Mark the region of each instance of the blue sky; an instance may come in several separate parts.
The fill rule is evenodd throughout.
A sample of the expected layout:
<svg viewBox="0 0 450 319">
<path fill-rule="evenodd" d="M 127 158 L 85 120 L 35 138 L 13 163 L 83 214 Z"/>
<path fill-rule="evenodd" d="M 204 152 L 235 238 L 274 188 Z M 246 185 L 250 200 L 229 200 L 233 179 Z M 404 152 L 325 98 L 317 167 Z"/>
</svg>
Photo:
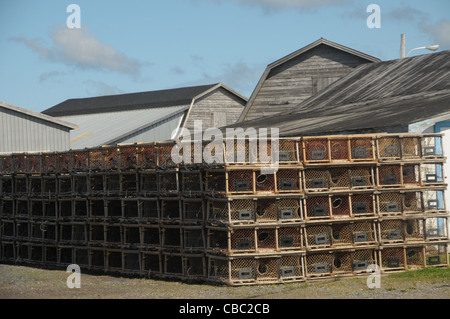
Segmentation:
<svg viewBox="0 0 450 319">
<path fill-rule="evenodd" d="M 437 43 L 440 47 L 439 51 L 450 49 L 450 0 L 412 0 L 408 1 L 386 0 L 150 0 L 107 1 L 103 0 L 1 0 L 0 8 L 0 100 L 39 112 L 70 98 L 137 92 L 221 82 L 246 96 L 250 96 L 267 64 L 311 43 L 322 37 L 385 60 L 400 58 L 400 33 L 406 35 L 406 50 Z M 368 4 L 377 4 L 381 10 L 381 28 L 368 28 L 366 21 L 372 13 L 366 11 Z M 76 4 L 80 7 L 81 28 L 68 28 L 66 20 L 72 13 L 65 11 L 70 4 Z M 430 53 L 425 50 L 416 50 L 411 55 Z"/>
</svg>

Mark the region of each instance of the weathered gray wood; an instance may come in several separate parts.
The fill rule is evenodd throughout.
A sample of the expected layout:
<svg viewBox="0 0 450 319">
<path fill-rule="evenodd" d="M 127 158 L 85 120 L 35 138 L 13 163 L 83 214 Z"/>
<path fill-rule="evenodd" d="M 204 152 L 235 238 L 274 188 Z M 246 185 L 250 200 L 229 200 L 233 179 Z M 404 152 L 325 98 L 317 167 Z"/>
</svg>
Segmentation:
<svg viewBox="0 0 450 319">
<path fill-rule="evenodd" d="M 335 81 L 339 79 L 361 64 L 371 62 L 358 56 L 325 44 L 321 44 L 271 69 L 258 91 L 255 91 L 247 106 L 247 114 L 241 120 L 249 120 L 286 111 L 299 104 L 314 94 L 322 90 Z"/>
</svg>

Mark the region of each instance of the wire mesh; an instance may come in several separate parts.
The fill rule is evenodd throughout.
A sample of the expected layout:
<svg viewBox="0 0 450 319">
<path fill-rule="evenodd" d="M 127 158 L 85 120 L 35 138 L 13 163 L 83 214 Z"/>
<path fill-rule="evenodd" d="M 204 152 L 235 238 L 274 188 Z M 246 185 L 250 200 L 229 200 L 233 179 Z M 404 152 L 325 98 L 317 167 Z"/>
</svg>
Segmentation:
<svg viewBox="0 0 450 319">
<path fill-rule="evenodd" d="M 280 259 L 279 263 L 280 271 L 280 277 L 281 281 L 286 280 L 288 280 L 292 278 L 296 278 L 298 279 L 303 278 L 304 274 L 303 264 L 303 260 L 302 256 L 296 255 L 289 255 L 285 256 L 281 256 Z"/>
<path fill-rule="evenodd" d="M 440 184 L 444 182 L 443 175 L 443 165 L 440 163 L 432 163 L 430 164 L 422 164 L 421 167 L 421 180 L 423 185 L 429 185 Z"/>
<path fill-rule="evenodd" d="M 162 168 L 163 169 L 172 168 L 178 166 L 177 164 L 173 162 L 171 153 L 172 149 L 175 144 L 176 143 L 163 144 L 161 143 L 156 146 L 158 153 L 158 167 Z"/>
<path fill-rule="evenodd" d="M 256 229 L 256 240 L 257 246 L 259 251 L 272 250 L 277 250 L 277 233 L 275 228 L 264 228 L 260 229 Z"/>
<path fill-rule="evenodd" d="M 89 250 L 88 248 L 80 247 L 76 247 L 73 249 L 74 257 L 74 262 L 81 267 L 89 267 Z"/>
<path fill-rule="evenodd" d="M 422 156 L 426 158 L 433 158 L 440 157 L 443 155 L 442 142 L 442 137 L 440 136 L 426 135 L 422 135 L 421 138 L 421 148 L 422 146 L 421 152 Z"/>
<path fill-rule="evenodd" d="M 14 184 L 13 182 L 14 188 L 14 193 L 17 195 L 27 195 L 28 189 L 27 184 L 27 180 L 26 176 L 16 175 L 14 178 Z"/>
<path fill-rule="evenodd" d="M 166 275 L 180 277 L 183 275 L 183 259 L 182 255 L 176 254 L 172 255 L 172 254 L 163 253 L 164 270 L 164 274 Z"/>
<path fill-rule="evenodd" d="M 277 233 L 278 239 L 278 249 L 281 250 L 297 250 L 302 248 L 303 246 L 300 227 L 283 227 L 279 228 Z"/>
<path fill-rule="evenodd" d="M 45 173 L 53 173 L 57 172 L 57 154 L 55 153 L 43 153 L 42 156 L 42 172 Z"/>
<path fill-rule="evenodd" d="M 138 145 L 137 150 L 137 168 L 144 169 L 155 169 L 157 165 L 157 148 L 152 144 L 145 144 L 143 145 Z"/>
<path fill-rule="evenodd" d="M 358 273 L 359 272 L 365 272 L 367 271 L 367 267 L 371 265 L 376 264 L 376 261 L 375 250 L 369 249 L 365 249 L 361 250 L 357 250 L 353 252 L 352 251 L 353 267 L 353 271 Z"/>
<path fill-rule="evenodd" d="M 441 240 L 447 240 L 448 238 L 448 221 L 447 217 L 430 217 L 426 219 L 425 220 L 425 235 L 426 239 L 430 241 Z"/>
<path fill-rule="evenodd" d="M 106 251 L 106 268 L 105 270 L 109 272 L 122 272 L 122 254 L 120 250 L 113 250 L 109 249 L 107 250 Z"/>
<path fill-rule="evenodd" d="M 28 192 L 29 196 L 41 196 L 42 194 L 42 177 L 40 176 L 30 176 L 28 180 L 29 185 L 28 188 Z"/>
<path fill-rule="evenodd" d="M 402 214 L 402 201 L 401 194 L 399 193 L 394 193 L 391 192 L 387 193 L 382 193 L 378 195 L 379 207 L 379 213 L 382 215 L 397 215 Z"/>
<path fill-rule="evenodd" d="M 189 255 L 185 255 L 184 257 L 183 268 L 183 272 L 185 277 L 191 279 L 206 279 L 205 258 L 204 256 L 199 256 L 195 255 L 193 256 Z"/>
<path fill-rule="evenodd" d="M 159 226 L 157 225 L 146 225 L 142 227 L 142 243 L 143 247 L 156 247 L 156 248 L 161 246 L 161 237 L 162 233 Z"/>
<path fill-rule="evenodd" d="M 425 211 L 429 212 L 433 212 L 443 210 L 447 209 L 446 208 L 446 207 L 444 199 L 444 191 L 438 190 L 424 190 L 422 193 L 423 198 L 423 202 Z"/>
<path fill-rule="evenodd" d="M 228 205 L 227 201 L 208 200 L 208 205 L 207 218 L 208 222 L 213 222 L 217 221 L 224 222 L 228 222 L 229 218 L 229 214 Z"/>
<path fill-rule="evenodd" d="M 162 171 L 164 172 L 159 172 L 159 192 L 165 194 L 175 194 L 179 192 L 178 176 L 178 172 L 176 171 Z"/>
<path fill-rule="evenodd" d="M 158 183 L 158 175 L 156 171 L 146 171 L 144 172 L 140 172 L 139 177 L 139 192 L 144 195 L 148 195 L 157 194 L 159 190 Z"/>
<path fill-rule="evenodd" d="M 374 143 L 374 138 L 372 137 L 369 137 L 365 138 L 351 138 L 350 143 L 351 153 L 350 151 L 351 159 L 355 161 L 366 160 L 372 160 L 376 157 L 375 156 L 373 149 Z"/>
<path fill-rule="evenodd" d="M 162 248 L 174 248 L 181 249 L 182 245 L 182 240 L 181 227 L 177 226 L 170 226 L 164 225 L 166 226 L 162 226 L 161 230 L 162 238 Z"/>
<path fill-rule="evenodd" d="M 204 204 L 203 200 L 190 200 L 184 199 L 182 203 L 183 205 L 183 221 L 188 222 L 200 222 L 204 220 Z"/>
<path fill-rule="evenodd" d="M 420 213 L 424 211 L 423 210 L 422 197 L 420 192 L 404 192 L 402 196 L 402 202 L 403 212 L 406 214 Z"/>
<path fill-rule="evenodd" d="M 308 191 L 319 191 L 329 189 L 330 185 L 329 184 L 330 177 L 329 176 L 329 171 L 326 169 L 315 169 L 305 168 L 304 173 L 305 185 L 305 189 Z"/>
<path fill-rule="evenodd" d="M 226 173 L 223 171 L 214 171 L 206 170 L 205 173 L 205 179 L 206 181 L 205 188 L 207 192 L 212 194 L 217 193 L 221 193 L 226 192 Z"/>
<path fill-rule="evenodd" d="M 228 260 L 218 259 L 214 257 L 208 257 L 208 270 L 207 279 L 210 280 L 215 281 L 228 282 L 229 280 L 229 262 Z"/>
<path fill-rule="evenodd" d="M 208 228 L 207 231 L 207 248 L 215 252 L 224 253 L 228 253 L 230 250 L 228 243 L 228 231 L 226 230 L 214 229 Z"/>
<path fill-rule="evenodd" d="M 233 170 L 228 172 L 228 192 L 233 193 L 252 193 L 253 191 L 253 170 Z"/>
<path fill-rule="evenodd" d="M 137 147 L 134 143 L 133 145 L 119 145 L 118 148 L 118 161 L 119 159 L 118 165 L 119 169 L 124 170 L 129 170 L 136 169 L 137 167 Z"/>
<path fill-rule="evenodd" d="M 437 245 L 426 245 L 425 252 L 426 267 L 427 266 L 448 265 L 448 259 L 447 248 L 448 250 L 447 244 L 441 244 Z"/>
<path fill-rule="evenodd" d="M 423 242 L 425 239 L 425 229 L 424 220 L 422 219 L 408 219 L 403 221 L 403 225 L 405 237 L 405 241 L 407 242 L 418 241 Z"/>
<path fill-rule="evenodd" d="M 411 269 L 422 268 L 424 267 L 424 257 L 423 248 L 421 247 L 406 247 L 405 249 L 406 261 L 407 267 Z"/>
<path fill-rule="evenodd" d="M 142 199 L 140 200 L 139 201 L 139 208 L 140 218 L 145 221 L 146 220 L 152 221 L 153 220 L 159 220 L 160 218 L 160 207 L 159 203 L 157 199 Z"/>
<path fill-rule="evenodd" d="M 204 232 L 203 228 L 198 226 L 196 227 L 185 227 L 184 230 L 183 234 L 184 238 L 183 239 L 184 249 L 191 250 L 201 250 L 206 247 L 206 244 Z"/>
<path fill-rule="evenodd" d="M 72 154 L 69 150 L 69 152 L 57 153 L 57 166 L 58 172 L 63 173 L 67 173 L 71 172 L 72 168 Z"/>
<path fill-rule="evenodd" d="M 354 194 L 350 195 L 352 206 L 352 216 L 355 217 L 361 217 L 373 215 L 375 214 L 374 201 L 374 195 L 371 193 L 364 193 L 360 194 Z"/>
<path fill-rule="evenodd" d="M 278 210 L 277 212 L 278 216 L 278 220 L 284 222 L 299 220 L 303 218 L 301 212 L 301 210 L 300 199 L 296 198 L 280 198 L 278 201 Z"/>
<path fill-rule="evenodd" d="M 402 184 L 401 175 L 401 169 L 400 165 L 382 165 L 384 166 L 379 166 L 377 170 L 378 172 L 378 178 L 379 186 L 384 187 L 390 187 L 399 186 Z"/>
<path fill-rule="evenodd" d="M 158 252 L 142 252 L 142 268 L 143 274 L 148 276 L 150 277 L 153 275 L 159 276 L 162 272 L 162 258 L 160 253 Z"/>
<path fill-rule="evenodd" d="M 72 170 L 77 171 L 86 171 L 88 168 L 88 150 L 72 150 Z"/>
<path fill-rule="evenodd" d="M 245 229 L 236 229 L 232 230 L 230 234 L 231 240 L 231 247 L 229 247 L 229 250 L 232 251 L 246 252 L 255 251 L 256 248 L 255 243 L 255 232 L 254 228 L 247 228 Z"/>
<path fill-rule="evenodd" d="M 102 191 L 104 186 L 104 193 L 108 196 L 114 195 L 118 195 L 121 190 L 121 175 L 118 173 L 113 173 L 109 172 L 104 174 L 104 182 L 102 179 Z M 92 190 L 96 191 L 100 191 L 100 176 L 94 175 L 94 180 L 91 178 L 95 183 L 93 186 L 96 187 Z"/>
<path fill-rule="evenodd" d="M 325 138 L 315 138 L 307 139 L 303 138 L 304 158 L 306 162 L 328 162 L 330 157 L 328 144 L 328 140 Z"/>
<path fill-rule="evenodd" d="M 277 190 L 281 193 L 296 192 L 300 191 L 301 187 L 300 180 L 300 173 L 298 169 L 279 169 L 276 174 L 277 182 Z"/>
<path fill-rule="evenodd" d="M 383 248 L 381 251 L 381 266 L 383 270 L 393 270 L 404 269 L 405 267 L 404 248 L 402 247 L 394 247 L 390 248 Z"/>
<path fill-rule="evenodd" d="M 195 195 L 201 194 L 203 190 L 202 183 L 202 176 L 201 172 L 196 171 L 198 172 L 182 172 L 181 177 L 182 175 L 182 190 L 183 194 L 190 195 L 194 194 Z"/>
<path fill-rule="evenodd" d="M 331 225 L 330 233 L 331 239 L 331 243 L 333 247 L 342 246 L 352 246 L 354 242 L 353 241 L 354 237 L 352 227 L 352 225 L 345 223 L 346 224 L 340 223 L 336 224 Z"/>
<path fill-rule="evenodd" d="M 133 173 L 128 173 L 122 172 L 120 175 L 120 192 L 125 196 L 131 196 L 135 195 L 138 191 L 138 177 L 136 173 L 132 172 Z"/>
<path fill-rule="evenodd" d="M 329 185 L 330 189 L 343 189 L 348 188 L 350 187 L 349 170 L 348 168 L 330 168 L 329 171 Z M 355 176 L 358 177 L 360 176 Z"/>
<path fill-rule="evenodd" d="M 256 192 L 270 192 L 274 193 L 276 191 L 275 186 L 275 175 L 273 174 L 259 174 L 257 171 L 255 179 L 255 184 Z"/>
<path fill-rule="evenodd" d="M 402 158 L 406 159 L 415 158 L 419 158 L 421 155 L 421 150 L 420 143 L 421 145 L 420 137 L 407 137 L 403 136 L 401 139 L 401 148 Z"/>
<path fill-rule="evenodd" d="M 14 216 L 14 200 L 12 199 L 2 199 L 0 202 L 0 216 L 2 219 L 6 219 L 13 218 Z"/>
<path fill-rule="evenodd" d="M 161 202 L 161 219 L 164 220 L 171 220 L 180 221 L 181 219 L 182 213 L 181 204 L 179 199 L 172 199 L 166 198 L 168 199 L 162 199 Z"/>
<path fill-rule="evenodd" d="M 278 280 L 279 276 L 279 270 L 278 259 L 276 258 L 260 258 L 255 260 L 256 262 L 256 279 L 259 281 L 273 281 Z"/>
<path fill-rule="evenodd" d="M 231 262 L 231 272 L 230 276 L 232 281 L 235 282 L 241 281 L 256 280 L 255 263 L 255 259 L 251 258 L 240 258 L 236 259 L 232 259 Z"/>
<path fill-rule="evenodd" d="M 380 237 L 380 243 L 400 243 L 404 242 L 405 238 L 405 231 L 402 220 L 398 219 L 390 219 L 386 220 L 379 221 Z"/>
<path fill-rule="evenodd" d="M 89 269 L 96 270 L 104 270 L 105 268 L 105 251 L 102 249 L 91 248 L 89 251 Z"/>
<path fill-rule="evenodd" d="M 305 228 L 306 240 L 306 244 L 308 248 L 323 248 L 332 246 L 330 230 L 329 226 L 325 225 L 307 225 Z"/>
<path fill-rule="evenodd" d="M 311 253 L 306 255 L 306 273 L 307 277 L 311 277 L 327 275 L 331 274 L 332 270 L 332 255 L 329 253 Z"/>
<path fill-rule="evenodd" d="M 375 230 L 374 229 L 374 223 L 370 221 L 365 221 L 363 222 L 356 222 L 352 224 L 351 223 L 352 236 L 353 244 L 356 245 L 361 245 L 372 244 L 377 243 L 377 239 Z"/>
<path fill-rule="evenodd" d="M 256 212 L 254 206 L 251 206 L 250 200 L 241 200 L 241 202 L 246 201 L 246 207 L 240 210 L 238 218 L 243 219 L 247 218 L 246 212 L 255 212 L 254 216 L 257 222 L 276 222 L 278 215 L 277 204 L 277 200 L 273 198 L 259 198 L 256 202 Z M 253 219 L 253 214 L 252 217 Z"/>
<path fill-rule="evenodd" d="M 122 199 L 123 215 L 123 219 L 126 221 L 130 221 L 137 220 L 139 217 L 139 211 L 138 207 L 139 203 L 137 199 Z"/>
<path fill-rule="evenodd" d="M 352 188 L 372 188 L 374 185 L 374 179 L 372 167 L 368 166 L 364 166 L 360 167 L 359 166 L 357 167 L 350 167 L 349 171 L 350 179 L 350 184 Z"/>
<path fill-rule="evenodd" d="M 353 262 L 352 253 L 348 251 L 337 251 L 333 253 L 332 258 L 332 273 L 335 274 L 351 274 L 353 271 L 353 266 L 354 268 Z"/>
<path fill-rule="evenodd" d="M 10 174 L 14 172 L 13 158 L 12 155 L 6 156 L 8 155 L 3 155 L 1 156 L 0 157 L 0 164 L 1 172 L 4 174 Z"/>
<path fill-rule="evenodd" d="M 13 164 L 13 169 L 15 173 L 26 173 L 27 171 L 27 161 L 26 156 L 23 152 L 23 154 L 13 154 L 12 158 Z"/>
<path fill-rule="evenodd" d="M 331 196 L 331 206 L 332 216 L 335 218 L 346 218 L 350 217 L 350 211 L 349 196 L 347 195 L 333 195 L 335 196 Z"/>
<path fill-rule="evenodd" d="M 421 185 L 419 165 L 415 164 L 406 164 L 402 166 L 402 183 L 404 187 L 417 187 Z"/>
<path fill-rule="evenodd" d="M 401 144 L 401 140 L 399 136 L 390 136 L 388 137 L 379 137 L 377 140 L 378 154 L 379 158 L 384 159 L 399 159 L 402 157 L 402 153 L 403 149 Z"/>
<path fill-rule="evenodd" d="M 72 180 L 73 178 L 73 191 L 74 195 L 83 195 L 88 193 L 88 189 L 90 185 L 89 177 L 85 174 L 74 174 Z"/>
<path fill-rule="evenodd" d="M 101 245 L 101 244 L 105 243 L 105 231 L 104 224 L 99 223 L 99 224 L 90 223 L 88 227 L 89 235 L 89 243 L 92 245 Z"/>
<path fill-rule="evenodd" d="M 115 247 L 113 246 L 121 245 L 123 242 L 123 230 L 121 225 L 119 224 L 106 224 L 104 229 L 105 233 L 105 244 L 108 246 Z"/>
<path fill-rule="evenodd" d="M 119 152 L 117 147 L 104 147 L 102 150 L 102 169 L 109 170 L 114 170 L 119 168 Z"/>
<path fill-rule="evenodd" d="M 305 199 L 306 213 L 306 218 L 309 219 L 330 218 L 330 213 L 331 209 L 330 208 L 329 197 L 327 196 L 319 196 L 315 197 L 308 197 Z"/>
<path fill-rule="evenodd" d="M 330 148 L 331 160 L 334 161 L 338 161 L 349 160 L 349 146 L 348 139 L 346 138 L 331 138 L 330 141 Z"/>
<path fill-rule="evenodd" d="M 123 241 L 124 245 L 133 246 L 137 246 L 141 244 L 141 231 L 140 226 L 136 225 L 123 225 Z"/>
</svg>

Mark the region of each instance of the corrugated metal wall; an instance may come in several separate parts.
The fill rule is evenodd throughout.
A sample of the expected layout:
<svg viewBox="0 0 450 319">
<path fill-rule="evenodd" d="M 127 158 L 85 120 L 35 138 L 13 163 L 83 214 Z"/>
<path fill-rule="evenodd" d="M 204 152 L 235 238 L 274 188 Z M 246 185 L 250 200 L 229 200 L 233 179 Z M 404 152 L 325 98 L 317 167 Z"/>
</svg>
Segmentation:
<svg viewBox="0 0 450 319">
<path fill-rule="evenodd" d="M 70 135 L 69 128 L 65 127 L 8 109 L 0 108 L 0 152 L 21 152 L 44 151 L 64 151 L 70 149 Z"/>
</svg>

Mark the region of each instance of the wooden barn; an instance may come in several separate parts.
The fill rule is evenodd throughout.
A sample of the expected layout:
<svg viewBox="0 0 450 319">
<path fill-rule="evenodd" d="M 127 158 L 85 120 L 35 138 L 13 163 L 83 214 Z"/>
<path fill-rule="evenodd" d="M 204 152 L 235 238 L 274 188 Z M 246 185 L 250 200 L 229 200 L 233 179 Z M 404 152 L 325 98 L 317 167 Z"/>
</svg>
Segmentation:
<svg viewBox="0 0 450 319">
<path fill-rule="evenodd" d="M 347 74 L 360 65 L 380 61 L 374 57 L 322 38 L 268 65 L 257 85 L 239 119 L 240 122 L 274 114 L 288 110 L 325 88 L 338 79 Z"/>
<path fill-rule="evenodd" d="M 193 132 L 195 120 L 202 120 L 202 128 L 219 127 L 236 123 L 248 99 L 223 84 L 219 83 L 210 85 L 196 86 L 154 91 L 67 100 L 44 111 L 44 114 L 76 124 L 79 128 L 71 132 L 71 148 L 81 148 L 124 143 L 148 142 L 169 140 L 175 137 L 174 132 L 184 127 Z"/>
</svg>

